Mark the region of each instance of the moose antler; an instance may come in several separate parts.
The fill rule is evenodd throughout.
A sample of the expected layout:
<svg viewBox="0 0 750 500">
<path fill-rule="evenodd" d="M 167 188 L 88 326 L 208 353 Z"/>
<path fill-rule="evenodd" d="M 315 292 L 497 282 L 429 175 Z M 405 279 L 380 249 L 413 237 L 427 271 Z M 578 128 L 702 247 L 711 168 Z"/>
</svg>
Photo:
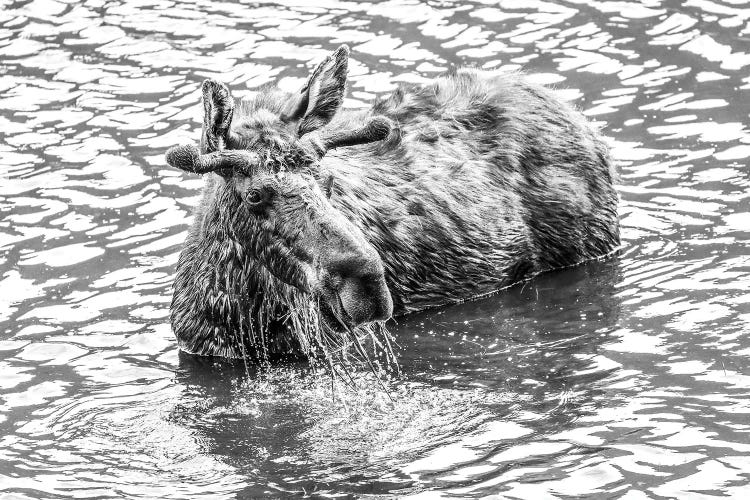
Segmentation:
<svg viewBox="0 0 750 500">
<path fill-rule="evenodd" d="M 170 148 L 166 154 L 166 161 L 170 166 L 194 173 L 203 174 L 209 172 L 227 169 L 240 169 L 248 172 L 252 171 L 253 167 L 259 164 L 260 160 L 258 155 L 250 151 L 244 150 L 223 150 L 202 154 L 195 145 L 183 145 Z"/>
<path fill-rule="evenodd" d="M 166 161 L 170 166 L 194 173 L 203 174 L 208 172 L 239 168 L 249 171 L 259 163 L 259 157 L 254 153 L 243 150 L 228 150 L 224 149 L 231 133 L 230 129 L 234 108 L 234 102 L 229 88 L 224 84 L 216 80 L 208 79 L 203 82 L 201 87 L 204 109 L 204 117 L 200 150 L 194 145 L 175 146 L 169 149 L 166 155 Z"/>
<path fill-rule="evenodd" d="M 383 140 L 387 138 L 393 128 L 393 124 L 391 120 L 383 116 L 376 116 L 368 119 L 368 121 L 362 126 L 353 130 L 336 130 L 327 132 L 317 131 L 309 134 L 303 137 L 302 142 L 314 150 L 318 157 L 322 157 L 331 149 L 342 147 L 364 144 Z"/>
</svg>

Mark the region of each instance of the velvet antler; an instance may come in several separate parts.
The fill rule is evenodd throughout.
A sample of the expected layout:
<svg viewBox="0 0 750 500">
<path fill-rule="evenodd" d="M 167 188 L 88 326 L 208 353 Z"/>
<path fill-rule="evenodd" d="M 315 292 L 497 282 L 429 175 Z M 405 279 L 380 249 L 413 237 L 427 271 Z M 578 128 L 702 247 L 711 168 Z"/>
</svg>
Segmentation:
<svg viewBox="0 0 750 500">
<path fill-rule="evenodd" d="M 176 146 L 169 149 L 166 155 L 166 161 L 170 166 L 194 173 L 202 174 L 215 171 L 221 172 L 226 169 L 245 169 L 249 172 L 259 161 L 259 157 L 254 153 L 242 150 L 228 150 L 224 149 L 231 133 L 230 129 L 234 108 L 234 101 L 228 87 L 219 81 L 208 79 L 203 82 L 201 89 L 203 98 L 204 114 L 200 151 L 195 145 Z"/>
<path fill-rule="evenodd" d="M 208 172 L 219 171 L 225 169 L 237 169 L 249 172 L 260 162 L 258 155 L 250 151 L 244 150 L 222 150 L 209 153 L 201 154 L 198 148 L 194 145 L 183 145 L 170 148 L 166 155 L 166 161 L 170 166 L 194 173 L 203 174 Z"/>
<path fill-rule="evenodd" d="M 380 141 L 386 139 L 393 127 L 392 121 L 384 116 L 376 116 L 368 119 L 366 123 L 362 126 L 353 130 L 316 131 L 303 137 L 302 142 L 306 144 L 314 150 L 319 157 L 323 157 L 329 150 L 337 148 L 357 145 Z"/>
</svg>

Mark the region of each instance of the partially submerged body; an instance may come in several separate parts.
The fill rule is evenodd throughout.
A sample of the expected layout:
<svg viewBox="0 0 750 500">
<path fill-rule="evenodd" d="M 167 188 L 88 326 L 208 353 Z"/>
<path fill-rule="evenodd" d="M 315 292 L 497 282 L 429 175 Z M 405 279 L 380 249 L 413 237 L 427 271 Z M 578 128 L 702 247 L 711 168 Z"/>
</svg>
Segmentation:
<svg viewBox="0 0 750 500">
<path fill-rule="evenodd" d="M 613 173 L 606 146 L 579 113 L 554 98 L 548 90 L 526 82 L 522 75 L 465 69 L 425 86 L 400 89 L 366 113 L 388 116 L 399 128 L 385 141 L 329 153 L 322 161 L 322 169 L 329 169 L 336 178 L 331 204 L 358 225 L 383 260 L 396 315 L 485 295 L 543 271 L 568 266 L 609 253 L 619 244 L 616 192 L 613 187 Z M 362 122 L 361 112 L 341 117 L 342 121 Z"/>
<path fill-rule="evenodd" d="M 303 90 L 299 110 L 289 112 L 288 97 L 273 89 L 242 105 L 239 116 L 224 118 L 226 139 L 217 141 L 210 134 L 221 120 L 212 114 L 221 105 L 207 106 L 203 153 L 234 149 L 260 152 L 260 164 L 271 170 L 252 174 L 208 173 L 202 200 L 178 265 L 171 319 L 181 348 L 191 353 L 261 359 L 329 351 L 346 343 L 336 332 L 370 330 L 386 317 L 482 296 L 544 271 L 571 265 L 607 254 L 619 245 L 617 200 L 607 148 L 585 119 L 542 87 L 528 83 L 521 75 L 465 69 L 437 79 L 429 85 L 403 88 L 366 111 L 342 111 L 315 115 L 315 99 L 329 90 Z M 244 205 L 243 188 L 272 173 L 277 202 L 268 202 L 261 216 Z M 339 136 L 366 123 L 378 125 L 380 120 L 390 124 L 390 133 L 344 140 Z M 274 131 L 273 144 L 283 142 L 284 161 L 262 149 L 266 129 Z M 323 130 L 332 150 L 312 161 L 307 152 L 319 149 Z M 312 181 L 303 186 L 296 175 Z M 294 181 L 303 194 L 290 190 Z M 315 89 L 316 72 L 308 85 Z M 183 161 L 174 154 L 171 165 Z"/>
</svg>

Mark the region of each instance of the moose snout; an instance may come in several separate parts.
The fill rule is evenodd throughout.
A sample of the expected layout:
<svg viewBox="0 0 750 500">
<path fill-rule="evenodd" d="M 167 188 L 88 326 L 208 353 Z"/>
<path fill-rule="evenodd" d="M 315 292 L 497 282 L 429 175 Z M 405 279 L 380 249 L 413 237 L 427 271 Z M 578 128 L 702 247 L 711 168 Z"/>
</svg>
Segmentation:
<svg viewBox="0 0 750 500">
<path fill-rule="evenodd" d="M 372 256 L 364 254 L 355 255 L 349 254 L 342 254 L 332 259 L 326 267 L 327 281 L 333 292 L 328 300 L 335 302 L 330 306 L 333 310 L 343 313 L 343 320 L 351 326 L 355 326 L 369 322 L 389 319 L 393 312 L 393 302 L 386 282 L 382 264 L 377 254 Z"/>
</svg>

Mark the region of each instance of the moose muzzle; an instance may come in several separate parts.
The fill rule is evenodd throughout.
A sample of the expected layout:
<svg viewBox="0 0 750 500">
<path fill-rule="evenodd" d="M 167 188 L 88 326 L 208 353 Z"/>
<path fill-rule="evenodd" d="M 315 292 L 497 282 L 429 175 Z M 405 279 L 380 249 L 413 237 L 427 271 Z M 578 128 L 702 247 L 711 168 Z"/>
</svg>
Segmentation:
<svg viewBox="0 0 750 500">
<path fill-rule="evenodd" d="M 374 248 L 357 232 L 339 231 L 336 238 L 331 238 L 321 256 L 319 281 L 321 289 L 321 294 L 337 321 L 350 328 L 366 323 L 389 319 L 393 312 L 393 303 L 386 281 L 382 261 Z"/>
</svg>

